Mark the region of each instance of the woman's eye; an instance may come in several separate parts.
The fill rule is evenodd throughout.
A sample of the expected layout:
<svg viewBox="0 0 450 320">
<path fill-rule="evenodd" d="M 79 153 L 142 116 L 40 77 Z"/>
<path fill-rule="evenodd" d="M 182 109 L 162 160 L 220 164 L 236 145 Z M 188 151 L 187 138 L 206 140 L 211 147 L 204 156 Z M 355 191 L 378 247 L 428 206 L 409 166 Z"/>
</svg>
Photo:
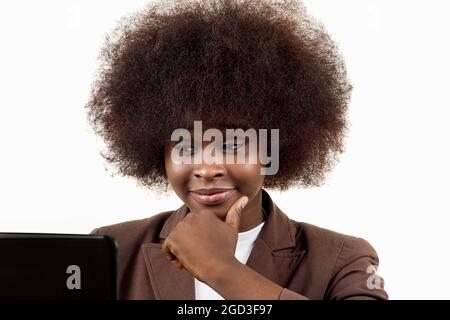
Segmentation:
<svg viewBox="0 0 450 320">
<path fill-rule="evenodd" d="M 234 152 L 240 148 L 242 147 L 243 143 L 227 143 L 223 144 L 223 150 L 226 152 Z"/>
<path fill-rule="evenodd" d="M 175 147 L 182 156 L 191 155 L 195 153 L 196 152 L 196 148 L 192 146 L 188 145 L 177 146 Z"/>
</svg>

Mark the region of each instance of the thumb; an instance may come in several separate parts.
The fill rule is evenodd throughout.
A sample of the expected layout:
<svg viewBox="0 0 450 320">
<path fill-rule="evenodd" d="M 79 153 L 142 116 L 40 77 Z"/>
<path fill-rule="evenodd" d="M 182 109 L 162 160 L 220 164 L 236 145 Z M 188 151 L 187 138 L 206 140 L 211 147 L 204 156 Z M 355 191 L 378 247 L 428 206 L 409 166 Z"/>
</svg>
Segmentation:
<svg viewBox="0 0 450 320">
<path fill-rule="evenodd" d="M 225 219 L 225 223 L 226 223 L 232 226 L 235 231 L 238 232 L 239 230 L 239 226 L 242 212 L 248 201 L 248 197 L 244 196 L 237 200 L 231 207 L 228 211 L 226 216 Z"/>
</svg>

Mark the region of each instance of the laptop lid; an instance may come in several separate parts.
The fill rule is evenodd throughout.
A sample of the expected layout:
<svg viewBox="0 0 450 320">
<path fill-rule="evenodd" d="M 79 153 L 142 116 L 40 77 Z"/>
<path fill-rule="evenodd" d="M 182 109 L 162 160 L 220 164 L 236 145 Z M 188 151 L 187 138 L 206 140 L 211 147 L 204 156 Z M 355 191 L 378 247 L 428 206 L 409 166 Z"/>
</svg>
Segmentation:
<svg viewBox="0 0 450 320">
<path fill-rule="evenodd" d="M 105 235 L 46 234 L 38 233 L 0 233 L 0 299 L 116 299 L 116 259 L 117 245 L 113 239 Z"/>
</svg>

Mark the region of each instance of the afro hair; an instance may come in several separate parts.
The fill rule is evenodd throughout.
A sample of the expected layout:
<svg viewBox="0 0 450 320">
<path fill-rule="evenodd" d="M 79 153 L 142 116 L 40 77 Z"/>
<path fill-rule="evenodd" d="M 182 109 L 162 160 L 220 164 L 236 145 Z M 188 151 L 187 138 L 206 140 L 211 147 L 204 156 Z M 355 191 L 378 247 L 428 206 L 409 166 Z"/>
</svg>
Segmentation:
<svg viewBox="0 0 450 320">
<path fill-rule="evenodd" d="M 132 15 L 123 18 L 116 29 L 108 35 L 99 57 L 101 63 L 92 87 L 90 100 L 86 105 L 88 120 L 95 132 L 103 138 L 107 147 L 107 153 L 101 153 L 108 163 L 114 165 L 122 175 L 135 178 L 142 186 L 166 192 L 169 185 L 165 171 L 164 148 L 174 129 L 191 127 L 194 120 L 202 120 L 218 127 L 279 129 L 279 170 L 276 175 L 266 176 L 263 187 L 284 191 L 293 186 L 309 187 L 322 185 L 326 174 L 337 161 L 337 155 L 344 151 L 344 140 L 348 126 L 346 114 L 352 88 L 348 79 L 343 57 L 323 26 L 308 14 L 300 1 L 239 0 L 171 1 L 161 0 Z"/>
</svg>

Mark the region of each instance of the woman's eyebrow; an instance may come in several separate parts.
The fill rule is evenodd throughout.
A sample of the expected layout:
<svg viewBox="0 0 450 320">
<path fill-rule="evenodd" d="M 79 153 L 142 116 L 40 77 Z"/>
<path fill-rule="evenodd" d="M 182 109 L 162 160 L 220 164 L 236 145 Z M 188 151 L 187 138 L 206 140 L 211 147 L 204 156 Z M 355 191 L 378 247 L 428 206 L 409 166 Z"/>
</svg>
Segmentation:
<svg viewBox="0 0 450 320">
<path fill-rule="evenodd" d="M 202 128 L 202 134 L 204 135 L 205 131 L 209 129 L 216 129 L 223 133 L 223 140 L 227 140 L 227 130 L 231 130 L 233 131 L 239 129 L 241 129 L 245 131 L 249 129 L 249 127 L 247 126 L 232 125 L 225 123 L 220 123 L 216 125 L 218 126 L 207 128 Z M 194 138 L 194 129 L 192 125 L 186 125 L 188 126 L 178 127 L 186 130 L 191 134 L 191 138 Z M 181 137 L 179 140 L 169 140 L 168 142 L 170 147 L 171 146 L 177 144 L 181 141 Z"/>
</svg>

